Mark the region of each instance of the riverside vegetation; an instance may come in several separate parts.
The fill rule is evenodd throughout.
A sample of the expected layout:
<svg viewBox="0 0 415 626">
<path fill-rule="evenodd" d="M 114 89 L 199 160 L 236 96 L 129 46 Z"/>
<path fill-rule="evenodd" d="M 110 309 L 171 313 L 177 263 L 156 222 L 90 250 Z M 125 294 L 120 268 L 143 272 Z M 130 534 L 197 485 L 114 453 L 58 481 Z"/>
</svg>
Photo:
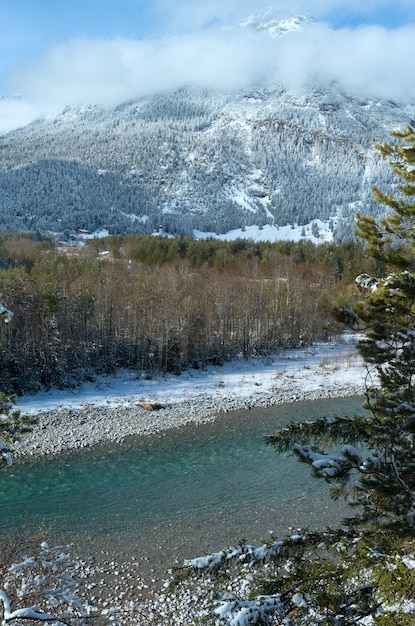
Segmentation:
<svg viewBox="0 0 415 626">
<path fill-rule="evenodd" d="M 220 364 L 239 355 L 264 355 L 282 348 L 303 346 L 335 336 L 339 329 L 331 315 L 334 303 L 348 296 L 354 300 L 360 297 L 353 279 L 359 271 L 372 272 L 377 263 L 367 257 L 360 243 L 314 245 L 309 242 L 254 243 L 242 239 L 227 243 L 215 240 L 199 241 L 184 237 L 172 239 L 164 236 L 127 235 L 92 240 L 83 248 L 76 248 L 71 255 L 57 251 L 52 242 L 29 235 L 5 235 L 0 242 L 0 291 L 4 305 L 14 313 L 10 323 L 0 326 L 0 389 L 7 393 L 34 391 L 42 386 L 70 386 L 101 373 L 112 373 L 119 367 L 144 370 L 148 376 L 161 372 L 179 373 L 186 368 L 202 368 L 210 363 Z M 104 259 L 98 256 L 103 249 L 111 255 Z"/>
</svg>

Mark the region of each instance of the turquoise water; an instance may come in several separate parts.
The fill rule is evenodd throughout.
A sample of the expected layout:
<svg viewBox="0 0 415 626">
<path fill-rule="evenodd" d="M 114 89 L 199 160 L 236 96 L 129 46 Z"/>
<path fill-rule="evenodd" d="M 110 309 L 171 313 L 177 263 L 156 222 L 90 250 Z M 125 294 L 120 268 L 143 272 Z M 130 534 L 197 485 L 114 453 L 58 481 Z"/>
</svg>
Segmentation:
<svg viewBox="0 0 415 626">
<path fill-rule="evenodd" d="M 169 564 L 174 560 L 221 548 L 243 537 L 256 542 L 268 537 L 271 530 L 278 535 L 285 534 L 289 527 L 323 527 L 344 515 L 345 508 L 329 499 L 325 483 L 312 478 L 309 468 L 287 455 L 280 455 L 264 444 L 263 438 L 278 427 L 299 419 L 312 419 L 323 415 L 352 414 L 361 411 L 362 399 L 352 398 L 299 403 L 221 415 L 215 422 L 167 432 L 163 435 L 129 440 L 127 444 L 102 446 L 74 455 L 65 455 L 55 460 L 16 465 L 0 474 L 0 500 L 1 522 L 9 528 L 15 528 L 27 522 L 53 524 L 53 532 L 58 540 L 70 540 L 116 557 L 138 555 Z"/>
</svg>

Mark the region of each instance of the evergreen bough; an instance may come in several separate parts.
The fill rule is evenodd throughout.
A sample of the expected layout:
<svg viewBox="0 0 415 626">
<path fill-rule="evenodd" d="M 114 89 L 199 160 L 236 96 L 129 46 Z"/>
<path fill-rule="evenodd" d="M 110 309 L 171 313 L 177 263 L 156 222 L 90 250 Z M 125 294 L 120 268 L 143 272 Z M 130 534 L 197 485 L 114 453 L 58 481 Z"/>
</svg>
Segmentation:
<svg viewBox="0 0 415 626">
<path fill-rule="evenodd" d="M 354 515 L 345 520 L 342 528 L 316 533 L 305 531 L 282 542 L 271 543 L 260 549 L 244 546 L 199 559 L 186 562 L 187 570 L 227 576 L 228 590 L 232 585 L 229 580 L 243 580 L 247 570 L 241 574 L 241 566 L 250 568 L 249 582 L 240 585 L 250 590 L 250 598 L 239 599 L 236 592 L 222 597 L 212 615 L 212 623 L 239 626 L 253 623 L 295 625 L 312 624 L 340 626 L 358 625 L 404 626 L 415 623 L 415 270 L 415 132 L 412 127 L 390 134 L 399 142 L 377 146 L 383 157 L 388 160 L 398 180 L 394 193 L 387 194 L 374 187 L 374 199 L 390 209 L 388 216 L 378 220 L 370 216 L 356 215 L 357 235 L 367 243 L 368 252 L 377 262 L 377 276 L 361 275 L 356 280 L 364 296 L 358 305 L 344 307 L 336 312 L 337 317 L 359 325 L 365 336 L 357 346 L 367 365 L 366 399 L 363 414 L 350 417 L 321 418 L 313 422 L 295 423 L 266 439 L 279 452 L 292 451 L 302 461 L 310 465 L 315 475 L 328 483 L 334 499 L 344 497 Z"/>
</svg>

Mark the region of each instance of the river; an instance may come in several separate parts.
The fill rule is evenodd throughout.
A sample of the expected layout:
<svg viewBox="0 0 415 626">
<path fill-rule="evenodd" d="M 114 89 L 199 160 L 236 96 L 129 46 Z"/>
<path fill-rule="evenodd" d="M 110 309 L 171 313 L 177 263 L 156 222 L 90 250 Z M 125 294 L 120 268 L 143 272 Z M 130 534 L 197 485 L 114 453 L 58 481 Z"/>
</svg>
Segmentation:
<svg viewBox="0 0 415 626">
<path fill-rule="evenodd" d="M 73 542 L 80 556 L 95 554 L 127 562 L 133 558 L 154 565 L 156 569 L 166 568 L 184 559 L 232 545 L 243 537 L 254 544 L 269 539 L 272 533 L 277 537 L 283 536 L 293 528 L 308 527 L 317 529 L 340 520 L 347 512 L 344 504 L 330 501 L 326 483 L 314 478 L 309 468 L 287 454 L 281 455 L 264 444 L 264 437 L 292 421 L 334 415 L 354 414 L 362 410 L 362 398 L 320 400 L 275 406 L 267 409 L 243 410 L 221 415 L 213 422 L 183 428 L 144 438 L 131 438 L 122 444 L 100 446 L 75 454 L 65 454 L 53 460 L 42 460 L 16 465 L 0 473 L 0 499 L 1 521 L 7 529 L 15 529 L 27 522 L 53 524 L 53 540 Z"/>
</svg>

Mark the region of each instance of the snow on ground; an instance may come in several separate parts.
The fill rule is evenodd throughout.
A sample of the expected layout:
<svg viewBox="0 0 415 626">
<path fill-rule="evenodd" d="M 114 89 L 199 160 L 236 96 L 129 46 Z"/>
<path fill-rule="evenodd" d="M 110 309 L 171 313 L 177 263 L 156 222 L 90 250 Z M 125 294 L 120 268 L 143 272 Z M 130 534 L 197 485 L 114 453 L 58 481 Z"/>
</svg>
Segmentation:
<svg viewBox="0 0 415 626">
<path fill-rule="evenodd" d="M 366 373 L 363 363 L 356 349 L 356 337 L 346 334 L 338 343 L 324 343 L 302 349 L 283 350 L 268 357 L 240 358 L 220 366 L 210 366 L 203 370 L 188 370 L 177 376 L 173 374 L 159 375 L 147 381 L 144 372 L 121 370 L 116 375 L 99 377 L 95 382 L 84 384 L 74 389 L 42 391 L 34 395 L 25 395 L 18 399 L 17 408 L 26 413 L 34 414 L 40 411 L 67 408 L 79 408 L 86 405 L 111 407 L 126 406 L 139 402 L 157 402 L 171 406 L 184 400 L 192 401 L 205 397 L 220 399 L 232 397 L 249 400 L 261 393 L 288 389 L 302 393 L 338 383 L 342 385 L 363 385 Z"/>
<path fill-rule="evenodd" d="M 308 240 L 317 245 L 327 242 L 332 242 L 335 228 L 338 222 L 338 216 L 336 215 L 325 221 L 317 218 L 304 225 L 292 224 L 288 224 L 284 226 L 278 226 L 267 224 L 263 226 L 252 225 L 228 231 L 227 233 L 218 234 L 214 232 L 209 232 L 193 229 L 193 235 L 195 239 L 206 239 L 211 238 L 226 241 L 233 241 L 237 239 L 245 239 L 254 242 L 265 242 L 292 241 L 297 242 L 303 240 Z M 108 237 L 109 233 L 108 229 L 103 229 L 90 233 L 81 233 L 77 235 L 78 245 L 84 245 L 85 241 L 89 239 Z M 144 223 L 148 220 L 148 216 L 139 216 L 132 214 L 122 214 L 134 221 L 140 221 Z M 163 236 L 172 238 L 175 236 L 163 231 L 161 226 L 161 230 L 153 231 L 154 236 Z M 241 204 L 244 204 L 243 195 L 235 199 Z"/>
<path fill-rule="evenodd" d="M 303 226 L 295 225 L 276 226 L 267 224 L 261 227 L 255 225 L 233 230 L 223 234 L 217 234 L 213 232 L 205 232 L 194 229 L 193 234 L 196 239 L 203 239 L 212 238 L 227 241 L 232 241 L 238 239 L 246 239 L 254 242 L 265 241 L 271 242 L 284 241 L 292 241 L 297 242 L 301 240 L 309 240 L 316 244 L 333 241 L 333 231 L 338 219 L 334 216 L 331 220 L 325 221 L 317 219 Z M 315 234 L 318 230 L 318 236 L 313 235 L 313 224 Z M 334 225 L 330 228 L 330 222 Z"/>
</svg>

